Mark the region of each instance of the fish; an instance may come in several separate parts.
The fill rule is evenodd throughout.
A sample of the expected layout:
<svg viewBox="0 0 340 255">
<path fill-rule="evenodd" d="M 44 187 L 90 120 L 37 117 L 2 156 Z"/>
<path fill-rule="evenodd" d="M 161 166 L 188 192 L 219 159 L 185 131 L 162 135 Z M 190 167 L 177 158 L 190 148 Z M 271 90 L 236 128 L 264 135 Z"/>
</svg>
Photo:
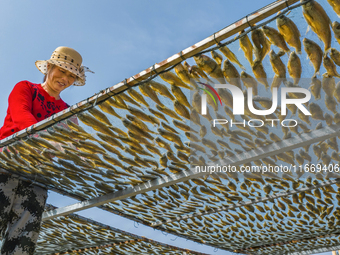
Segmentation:
<svg viewBox="0 0 340 255">
<path fill-rule="evenodd" d="M 100 121 L 107 125 L 108 126 L 112 126 L 111 122 L 109 120 L 106 116 L 106 115 L 96 108 L 92 108 L 87 111 L 90 113 L 96 118 Z"/>
<path fill-rule="evenodd" d="M 264 85 L 267 90 L 269 87 L 269 85 L 267 79 L 267 75 L 261 62 L 262 61 L 256 60 L 253 65 L 252 68 L 254 74 L 257 81 Z M 231 105 L 230 107 L 232 107 Z"/>
<path fill-rule="evenodd" d="M 174 125 L 175 126 L 183 131 L 187 132 L 192 131 L 191 127 L 183 123 L 176 120 L 172 120 L 172 121 Z"/>
<path fill-rule="evenodd" d="M 121 117 L 120 115 L 116 113 L 112 107 L 111 108 L 110 104 L 105 101 L 99 104 L 98 105 L 98 106 L 102 111 L 114 116 L 120 119 Z"/>
<path fill-rule="evenodd" d="M 151 146 L 155 144 L 151 143 L 146 139 L 141 136 L 130 131 L 128 131 L 128 135 L 134 140 L 139 142 L 139 143 Z"/>
<path fill-rule="evenodd" d="M 147 103 L 142 95 L 132 88 L 129 88 L 127 91 L 130 96 L 139 103 L 140 103 L 146 106 L 146 107 L 150 107 L 148 103 Z"/>
<path fill-rule="evenodd" d="M 188 70 L 184 68 L 184 67 L 181 62 L 174 67 L 175 72 L 181 80 L 187 84 L 191 85 L 192 86 L 197 89 L 198 86 L 194 79 L 191 77 Z"/>
<path fill-rule="evenodd" d="M 340 82 L 338 82 L 335 87 L 335 90 L 333 91 L 333 95 L 340 104 Z"/>
<path fill-rule="evenodd" d="M 219 81 L 220 83 L 225 84 L 225 79 L 224 79 L 222 71 L 220 67 L 214 60 L 203 54 L 199 54 L 201 55 L 195 56 L 193 57 L 198 66 L 198 67 L 202 68 L 205 72 L 207 72 L 209 76 Z"/>
<path fill-rule="evenodd" d="M 144 83 L 138 86 L 138 87 L 140 91 L 144 96 L 148 97 L 157 104 L 163 106 L 163 105 L 157 96 L 156 92 L 152 89 L 148 83 Z"/>
<path fill-rule="evenodd" d="M 170 132 L 177 134 L 179 134 L 176 129 L 175 129 L 163 122 L 161 124 L 164 129 Z"/>
<path fill-rule="evenodd" d="M 139 103 L 138 103 L 130 97 L 125 93 L 120 93 L 119 96 L 121 100 L 128 102 L 135 105 L 135 106 L 140 107 L 141 107 Z"/>
<path fill-rule="evenodd" d="M 123 124 L 127 129 L 136 134 L 138 134 L 142 136 L 151 140 L 153 140 L 153 137 L 147 132 L 140 128 L 139 127 L 128 120 L 124 118 L 122 121 Z"/>
<path fill-rule="evenodd" d="M 329 58 L 327 54 L 325 54 L 323 58 L 323 66 L 324 66 L 326 70 L 328 75 L 331 76 L 340 78 L 340 76 L 337 71 L 336 68 L 336 66 L 333 61 Z"/>
<path fill-rule="evenodd" d="M 338 43 L 340 44 L 340 23 L 336 21 L 334 21 L 331 26 L 334 33 L 334 35 Z"/>
<path fill-rule="evenodd" d="M 168 167 L 167 166 L 168 159 L 165 153 L 160 157 L 160 165 L 164 167 Z"/>
<path fill-rule="evenodd" d="M 340 66 L 340 52 L 334 48 L 331 48 L 330 51 L 330 56 L 332 60 L 333 60 L 336 65 Z"/>
<path fill-rule="evenodd" d="M 116 97 L 111 97 L 107 98 L 104 102 L 105 102 L 109 105 L 115 108 L 123 109 L 127 109 L 125 108 L 127 107 L 124 101 L 119 98 L 119 99 Z"/>
<path fill-rule="evenodd" d="M 172 150 L 169 144 L 160 138 L 158 137 L 157 137 L 154 139 L 155 141 L 158 145 L 159 146 L 162 148 L 163 148 L 169 151 L 173 151 Z"/>
<path fill-rule="evenodd" d="M 294 47 L 297 53 L 301 55 L 301 48 L 300 33 L 296 25 L 292 20 L 285 16 L 279 16 L 276 20 L 277 26 L 280 33 L 288 44 L 292 47 Z"/>
<path fill-rule="evenodd" d="M 337 111 L 336 109 L 337 103 L 333 96 L 326 95 L 325 98 L 325 104 L 327 108 L 328 109 L 334 113 L 334 115 Z"/>
<path fill-rule="evenodd" d="M 187 98 L 180 88 L 176 86 L 172 85 L 171 86 L 171 90 L 176 99 L 182 104 L 185 105 L 185 106 L 190 108 L 191 107 L 190 103 L 189 103 Z"/>
<path fill-rule="evenodd" d="M 321 94 L 320 94 L 322 86 L 322 84 L 320 80 L 315 77 L 313 77 L 311 83 L 311 87 L 310 85 L 309 89 L 314 97 L 316 101 L 317 100 L 321 98 Z"/>
<path fill-rule="evenodd" d="M 81 146 L 86 148 L 87 147 L 91 153 L 92 150 L 93 153 L 97 153 L 106 154 L 106 151 L 105 150 L 101 148 L 97 145 L 93 143 L 92 142 L 79 140 L 75 145 L 78 149 L 79 146 Z"/>
<path fill-rule="evenodd" d="M 158 149 L 154 146 L 146 144 L 145 147 L 151 152 L 156 154 L 160 156 L 162 156 L 162 155 Z"/>
<path fill-rule="evenodd" d="M 162 107 L 158 105 L 156 105 L 156 108 L 160 111 L 169 116 L 178 120 L 182 121 L 182 120 L 174 111 L 170 109 L 165 106 Z"/>
<path fill-rule="evenodd" d="M 252 67 L 253 63 L 253 48 L 254 48 L 247 34 L 246 34 L 240 38 L 239 41 L 240 47 L 243 51 L 245 56 L 249 62 Z M 238 33 L 240 34 L 244 33 L 244 30 L 243 30 Z"/>
<path fill-rule="evenodd" d="M 319 73 L 323 57 L 323 52 L 321 48 L 318 44 L 311 40 L 306 38 L 304 38 L 303 41 L 304 48 L 308 56 L 308 57 L 313 65 L 315 72 L 314 71 L 314 76 Z"/>
<path fill-rule="evenodd" d="M 149 133 L 156 134 L 156 133 L 150 130 L 146 124 L 139 119 L 134 115 L 130 115 L 128 114 L 127 113 L 126 118 L 134 124 L 138 126 L 140 128 Z"/>
<path fill-rule="evenodd" d="M 256 28 L 258 29 L 253 29 L 251 32 L 251 38 L 254 44 L 255 61 L 259 61 L 262 62 L 262 61 L 269 52 L 270 50 L 270 43 L 268 39 L 266 37 L 262 29 Z"/>
<path fill-rule="evenodd" d="M 171 132 L 165 130 L 161 128 L 158 128 L 157 130 L 160 135 L 164 138 L 175 143 L 180 146 L 183 146 L 183 144 L 179 136 Z"/>
<path fill-rule="evenodd" d="M 186 137 L 191 141 L 196 142 L 200 142 L 201 140 L 193 134 L 190 132 L 185 132 Z"/>
<path fill-rule="evenodd" d="M 288 47 L 284 38 L 280 32 L 276 30 L 277 29 L 267 26 L 263 26 L 262 29 L 264 33 L 268 38 L 271 43 L 272 44 L 278 47 L 284 51 L 287 52 L 291 51 L 290 50 Z"/>
<path fill-rule="evenodd" d="M 158 76 L 161 78 L 165 81 L 172 85 L 178 86 L 184 88 L 191 90 L 193 89 L 193 88 L 185 83 L 175 74 L 170 71 L 169 71 L 162 73 Z"/>
<path fill-rule="evenodd" d="M 194 123 L 198 125 L 201 125 L 200 120 L 200 116 L 196 110 L 197 109 L 192 109 L 190 115 L 190 120 Z"/>
<path fill-rule="evenodd" d="M 150 81 L 148 81 L 147 85 L 148 84 L 159 94 L 170 99 L 170 100 L 174 100 L 175 99 L 174 96 L 173 96 L 165 85 L 152 80 Z"/>
<path fill-rule="evenodd" d="M 339 18 L 340 16 L 340 1 L 338 0 L 327 0 L 328 2 L 331 6 L 335 12 L 338 16 Z"/>
<path fill-rule="evenodd" d="M 331 45 L 331 31 L 330 27 L 331 23 L 330 19 L 325 11 L 319 3 L 313 0 L 310 1 L 302 5 L 303 13 L 303 15 L 307 23 L 315 33 L 316 33 L 320 40 L 322 40 L 324 44 L 324 51 L 326 52 L 330 49 Z"/>
<path fill-rule="evenodd" d="M 201 80 L 201 78 L 202 78 L 209 82 L 213 82 L 211 80 L 201 67 L 197 66 L 198 65 L 193 65 L 192 67 L 191 65 L 189 72 L 190 74 L 194 74 L 195 77 L 199 77 L 195 80 Z"/>
<path fill-rule="evenodd" d="M 118 156 L 119 159 L 124 162 L 128 164 L 128 165 L 137 166 L 135 167 L 139 167 L 141 166 L 132 159 L 124 156 Z"/>
<path fill-rule="evenodd" d="M 223 59 L 222 55 L 221 55 L 215 51 L 213 50 L 210 52 L 213 58 L 217 63 L 217 64 L 221 66 L 221 65 L 223 61 Z"/>
<path fill-rule="evenodd" d="M 323 75 L 322 84 L 322 88 L 328 96 L 332 96 L 334 94 L 335 88 L 335 81 L 334 77 L 333 77 L 327 73 L 328 74 Z"/>
<path fill-rule="evenodd" d="M 143 111 L 131 106 L 127 106 L 127 110 L 133 115 L 134 115 L 142 120 L 153 124 L 154 123 L 147 114 Z"/>
<path fill-rule="evenodd" d="M 244 85 L 248 88 L 252 88 L 252 93 L 253 95 L 257 95 L 258 94 L 257 85 L 258 85 L 256 79 L 244 71 L 242 71 L 240 75 L 240 77 Z"/>
<path fill-rule="evenodd" d="M 222 45 L 219 49 L 227 59 L 228 59 L 232 62 L 238 65 L 241 69 L 245 70 L 244 66 L 241 64 L 237 58 L 237 57 L 225 44 L 223 47 Z"/>
<path fill-rule="evenodd" d="M 68 127 L 69 128 L 76 132 L 82 134 L 80 135 L 88 139 L 93 140 L 95 141 L 96 139 L 92 137 L 92 135 L 88 133 L 80 126 L 72 121 L 68 119 L 67 118 L 66 123 Z"/>
<path fill-rule="evenodd" d="M 161 113 L 151 108 L 149 108 L 149 111 L 158 118 L 159 118 L 167 122 L 168 123 L 169 123 L 166 117 Z"/>
<path fill-rule="evenodd" d="M 79 113 L 77 116 L 81 122 L 82 121 L 85 125 L 87 125 L 91 127 L 95 130 L 99 132 L 103 133 L 110 136 L 115 136 L 113 132 L 102 122 L 98 120 L 90 115 L 86 113 Z"/>
<path fill-rule="evenodd" d="M 302 72 L 302 68 L 300 59 L 294 50 L 290 55 L 289 58 L 287 65 L 288 72 L 291 78 L 293 78 L 293 84 L 297 86 L 301 77 Z"/>
<path fill-rule="evenodd" d="M 99 144 L 108 151 L 117 155 L 121 155 L 120 151 L 119 151 L 112 146 L 107 143 L 99 141 L 98 142 Z"/>
<path fill-rule="evenodd" d="M 271 50 L 270 53 L 270 62 L 274 72 L 275 72 L 277 76 L 279 76 L 281 78 L 286 78 L 286 70 L 285 66 L 280 57 L 278 53 L 277 55 L 274 51 L 275 50 Z"/>
<path fill-rule="evenodd" d="M 194 149 L 200 151 L 204 153 L 206 153 L 206 151 L 204 147 L 200 145 L 193 142 L 185 142 L 184 144 L 188 146 L 191 150 Z"/>
<path fill-rule="evenodd" d="M 222 70 L 224 75 L 229 83 L 236 86 L 241 89 L 242 89 L 242 86 L 239 73 L 235 67 L 229 60 L 230 59 L 226 59 L 223 64 L 223 68 Z"/>
<path fill-rule="evenodd" d="M 308 107 L 309 107 L 309 110 L 312 115 L 312 118 L 318 120 L 324 120 L 323 113 L 323 112 L 319 105 L 316 104 L 312 102 L 313 103 L 310 103 Z"/>
<path fill-rule="evenodd" d="M 327 125 L 330 126 L 333 124 L 333 118 L 329 113 L 325 113 L 324 117 Z"/>
<path fill-rule="evenodd" d="M 67 145 L 66 141 L 63 141 L 56 137 L 52 135 L 50 135 L 47 133 L 41 133 L 43 132 L 39 133 L 39 136 L 44 139 L 49 141 L 54 142 L 60 143 L 66 145 Z"/>
</svg>

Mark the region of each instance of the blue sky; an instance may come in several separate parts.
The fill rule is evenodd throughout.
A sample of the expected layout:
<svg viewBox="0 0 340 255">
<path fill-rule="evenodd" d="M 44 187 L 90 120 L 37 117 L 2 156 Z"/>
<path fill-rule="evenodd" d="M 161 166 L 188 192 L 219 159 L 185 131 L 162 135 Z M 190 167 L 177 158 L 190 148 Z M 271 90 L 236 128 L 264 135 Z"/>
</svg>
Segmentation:
<svg viewBox="0 0 340 255">
<path fill-rule="evenodd" d="M 44 76 L 34 66 L 34 61 L 48 59 L 55 48 L 59 46 L 68 46 L 74 48 L 82 54 L 84 60 L 83 64 L 93 70 L 95 74 L 88 74 L 86 87 L 72 87 L 63 92 L 61 96 L 68 103 L 72 105 L 145 69 L 188 47 L 250 13 L 272 2 L 268 0 L 255 1 L 251 0 L 205 1 L 198 0 L 146 1 L 129 0 L 121 1 L 110 0 L 92 1 L 87 0 L 79 1 L 23 1 L 0 1 L 0 75 L 1 83 L 0 104 L 0 126 L 5 118 L 7 106 L 7 98 L 14 85 L 21 80 L 28 80 L 39 84 Z M 82 211 L 80 214 L 124 230 L 138 234 L 173 245 L 213 254 L 229 254 L 208 247 L 170 236 L 164 236 L 158 231 L 142 226 L 135 228 L 134 223 L 98 209 Z M 74 203 L 74 200 L 51 193 L 48 202 L 58 206 Z"/>
</svg>

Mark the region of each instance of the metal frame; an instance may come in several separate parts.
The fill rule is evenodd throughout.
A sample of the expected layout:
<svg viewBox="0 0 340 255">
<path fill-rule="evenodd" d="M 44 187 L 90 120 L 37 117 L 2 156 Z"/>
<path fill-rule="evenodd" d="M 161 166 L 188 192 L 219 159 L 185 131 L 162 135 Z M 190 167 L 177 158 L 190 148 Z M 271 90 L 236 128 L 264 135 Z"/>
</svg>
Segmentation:
<svg viewBox="0 0 340 255">
<path fill-rule="evenodd" d="M 46 212 L 43 215 L 43 221 L 66 215 L 72 213 L 118 200 L 121 200 L 132 196 L 168 186 L 194 178 L 198 178 L 207 174 L 206 172 L 196 172 L 194 168 L 189 169 L 191 170 L 183 171 L 177 175 L 164 176 L 127 189 L 105 195 L 70 205 Z M 284 140 L 247 152 L 236 155 L 226 160 L 220 160 L 220 165 L 241 165 L 256 160 L 274 155 L 307 145 L 309 145 L 332 137 L 340 135 L 340 124 L 330 126 Z M 331 185 L 331 183 L 326 185 Z"/>
<path fill-rule="evenodd" d="M 45 129 L 50 126 L 80 112 L 92 107 L 97 104 L 116 94 L 118 94 L 141 81 L 153 75 L 161 72 L 179 63 L 185 59 L 189 58 L 215 44 L 253 25 L 299 1 L 300 0 L 288 0 L 284 1 L 277 1 L 232 24 L 201 41 L 162 61 L 119 83 L 113 86 L 103 90 L 93 96 L 74 105 L 42 121 L 16 133 L 0 141 L 0 147 L 2 147 L 12 143 L 38 131 Z"/>
</svg>

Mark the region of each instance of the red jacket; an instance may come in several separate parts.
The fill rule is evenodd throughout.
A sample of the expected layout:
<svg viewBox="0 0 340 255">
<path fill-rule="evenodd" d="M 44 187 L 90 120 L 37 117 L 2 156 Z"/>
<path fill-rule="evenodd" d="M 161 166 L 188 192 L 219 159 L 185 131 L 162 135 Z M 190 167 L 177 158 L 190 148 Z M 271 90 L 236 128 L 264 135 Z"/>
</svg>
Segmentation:
<svg viewBox="0 0 340 255">
<path fill-rule="evenodd" d="M 41 86 L 41 84 L 35 84 L 28 81 L 22 81 L 16 84 L 9 96 L 7 115 L 5 119 L 3 127 L 0 130 L 0 140 L 32 125 L 53 115 L 69 107 L 62 99 L 57 100 L 46 92 Z"/>
</svg>

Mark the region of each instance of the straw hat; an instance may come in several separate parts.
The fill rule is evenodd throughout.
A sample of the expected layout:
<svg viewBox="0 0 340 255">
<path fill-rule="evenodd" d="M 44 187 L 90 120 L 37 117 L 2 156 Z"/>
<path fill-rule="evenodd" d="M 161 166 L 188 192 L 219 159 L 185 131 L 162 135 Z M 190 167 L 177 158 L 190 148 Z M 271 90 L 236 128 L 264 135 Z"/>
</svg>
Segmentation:
<svg viewBox="0 0 340 255">
<path fill-rule="evenodd" d="M 81 86 L 85 85 L 86 79 L 85 72 L 93 72 L 86 67 L 82 66 L 82 57 L 78 52 L 73 49 L 68 47 L 61 46 L 56 48 L 49 60 L 39 60 L 35 62 L 36 67 L 45 75 L 47 74 L 47 63 L 50 63 L 62 68 L 72 73 L 77 76 L 77 80 L 72 84 L 76 86 Z"/>
</svg>

